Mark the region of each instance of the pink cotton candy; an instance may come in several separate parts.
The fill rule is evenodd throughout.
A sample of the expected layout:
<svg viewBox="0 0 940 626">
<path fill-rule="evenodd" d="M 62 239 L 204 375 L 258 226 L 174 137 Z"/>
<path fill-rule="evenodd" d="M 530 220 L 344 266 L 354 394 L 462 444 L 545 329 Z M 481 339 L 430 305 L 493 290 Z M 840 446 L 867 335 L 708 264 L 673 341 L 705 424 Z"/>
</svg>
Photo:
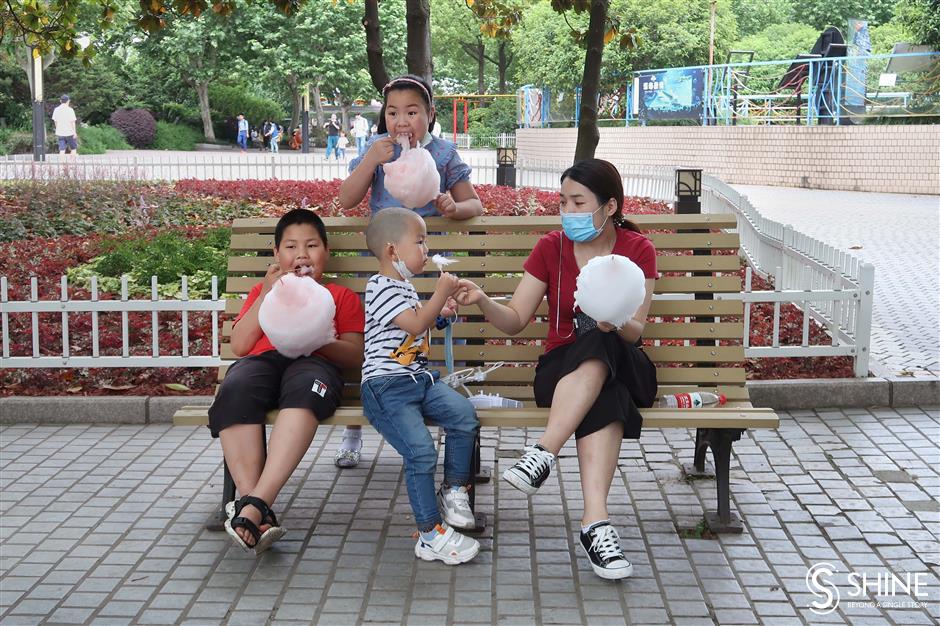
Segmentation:
<svg viewBox="0 0 940 626">
<path fill-rule="evenodd" d="M 276 282 L 261 304 L 258 315 L 260 327 L 278 352 L 289 358 L 296 358 L 309 355 L 321 347 L 335 340 L 334 318 L 335 314 L 335 303 L 329 291 L 310 277 L 287 274 Z"/>
<path fill-rule="evenodd" d="M 433 158 L 429 152 L 422 147 L 410 148 L 407 137 L 400 137 L 398 141 L 402 147 L 401 156 L 394 161 L 386 163 L 383 167 L 385 174 L 385 189 L 406 208 L 417 208 L 425 206 L 440 194 L 440 176 Z"/>
</svg>

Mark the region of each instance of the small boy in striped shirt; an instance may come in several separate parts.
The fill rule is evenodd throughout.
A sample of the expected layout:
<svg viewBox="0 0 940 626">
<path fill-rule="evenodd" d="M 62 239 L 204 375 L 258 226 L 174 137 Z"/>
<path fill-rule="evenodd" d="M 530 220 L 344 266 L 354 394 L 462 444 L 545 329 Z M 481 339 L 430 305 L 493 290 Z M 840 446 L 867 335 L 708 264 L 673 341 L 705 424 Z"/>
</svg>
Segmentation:
<svg viewBox="0 0 940 626">
<path fill-rule="evenodd" d="M 374 215 L 366 233 L 368 248 L 379 259 L 380 271 L 369 279 L 366 290 L 365 358 L 362 370 L 361 394 L 364 411 L 372 426 L 403 456 L 407 488 L 418 531 L 415 555 L 427 561 L 439 560 L 451 565 L 470 561 L 479 551 L 480 543 L 454 530 L 474 528 L 475 522 L 468 495 L 473 450 L 479 423 L 472 405 L 468 399 L 438 379 L 440 374 L 427 368 L 428 333 L 458 288 L 457 276 L 442 271 L 433 294 L 423 305 L 409 279 L 423 271 L 428 259 L 427 236 L 424 220 L 414 212 L 403 208 L 387 208 Z M 443 484 L 436 494 L 434 477 L 438 455 L 425 418 L 441 427 L 446 434 Z"/>
</svg>

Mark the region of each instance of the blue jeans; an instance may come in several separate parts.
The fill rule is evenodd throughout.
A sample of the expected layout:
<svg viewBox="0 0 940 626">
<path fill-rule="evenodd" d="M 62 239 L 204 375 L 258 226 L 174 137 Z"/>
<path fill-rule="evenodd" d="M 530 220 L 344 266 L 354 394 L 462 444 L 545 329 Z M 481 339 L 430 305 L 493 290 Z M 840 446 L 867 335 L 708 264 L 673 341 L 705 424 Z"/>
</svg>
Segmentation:
<svg viewBox="0 0 940 626">
<path fill-rule="evenodd" d="M 328 159 L 330 158 L 331 154 L 335 153 L 336 159 L 339 159 L 338 142 L 339 135 L 329 135 L 327 138 L 327 144 L 325 154 L 325 158 Z"/>
<path fill-rule="evenodd" d="M 358 156 L 363 156 L 366 152 L 366 146 L 367 138 L 364 136 L 356 136 L 356 142 L 357 146 Z"/>
<path fill-rule="evenodd" d="M 424 422 L 425 418 L 444 429 L 446 435 L 444 463 L 444 485 L 465 485 L 469 483 L 475 439 L 479 428 L 479 423 L 472 405 L 468 399 L 446 384 L 436 380 L 436 372 L 434 383 L 427 374 L 413 377 L 409 375 L 369 378 L 361 384 L 361 397 L 364 411 L 370 423 L 403 457 L 406 484 L 417 527 L 422 531 L 431 530 L 442 518 L 438 509 L 434 479 L 438 455 L 429 431 Z"/>
<path fill-rule="evenodd" d="M 243 150 L 247 150 L 248 144 L 248 134 L 244 131 L 239 131 L 237 137 L 237 145 L 243 149 Z"/>
</svg>

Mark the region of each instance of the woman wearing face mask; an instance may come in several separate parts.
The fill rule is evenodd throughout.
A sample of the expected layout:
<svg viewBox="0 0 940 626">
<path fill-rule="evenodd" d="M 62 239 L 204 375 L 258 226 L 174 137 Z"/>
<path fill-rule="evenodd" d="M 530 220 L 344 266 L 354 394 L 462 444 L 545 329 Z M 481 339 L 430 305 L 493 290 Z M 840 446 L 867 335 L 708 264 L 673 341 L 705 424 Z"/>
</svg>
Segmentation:
<svg viewBox="0 0 940 626">
<path fill-rule="evenodd" d="M 641 339 L 657 276 L 655 248 L 636 226 L 623 217 L 623 191 L 621 175 L 610 162 L 592 159 L 578 162 L 562 174 L 560 196 L 561 230 L 543 235 L 524 264 L 525 273 L 508 305 L 494 302 L 476 284 L 463 279 L 457 299 L 461 305 L 477 304 L 489 322 L 507 334 L 516 334 L 529 324 L 544 296 L 549 298 L 549 329 L 545 351 L 536 368 L 534 390 L 537 406 L 551 407 L 545 433 L 502 477 L 525 494 L 533 495 L 547 479 L 563 444 L 574 434 L 576 438 L 584 503 L 580 543 L 596 574 L 607 579 L 627 578 L 633 568 L 624 556 L 616 529 L 610 524 L 606 501 L 617 464 L 622 438 L 639 438 L 642 421 L 638 408 L 653 406 L 657 387 L 655 367 L 641 349 Z M 615 253 L 629 258 L 644 271 L 646 296 L 635 316 L 620 328 L 593 320 L 575 310 L 574 297 L 577 275 L 589 259 Z"/>
</svg>

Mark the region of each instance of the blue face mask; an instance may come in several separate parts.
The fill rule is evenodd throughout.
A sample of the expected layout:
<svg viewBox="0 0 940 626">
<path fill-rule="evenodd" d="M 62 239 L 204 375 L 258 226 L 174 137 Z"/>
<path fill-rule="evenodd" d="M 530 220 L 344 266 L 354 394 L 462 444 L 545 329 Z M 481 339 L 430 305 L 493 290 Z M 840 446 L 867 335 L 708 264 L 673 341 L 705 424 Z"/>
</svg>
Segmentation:
<svg viewBox="0 0 940 626">
<path fill-rule="evenodd" d="M 561 217 L 562 227 L 567 237 L 574 242 L 589 242 L 596 238 L 601 232 L 607 221 L 606 217 L 600 228 L 596 228 L 593 223 L 593 215 L 604 207 L 600 207 L 591 213 L 574 213 L 560 212 Z"/>
</svg>

